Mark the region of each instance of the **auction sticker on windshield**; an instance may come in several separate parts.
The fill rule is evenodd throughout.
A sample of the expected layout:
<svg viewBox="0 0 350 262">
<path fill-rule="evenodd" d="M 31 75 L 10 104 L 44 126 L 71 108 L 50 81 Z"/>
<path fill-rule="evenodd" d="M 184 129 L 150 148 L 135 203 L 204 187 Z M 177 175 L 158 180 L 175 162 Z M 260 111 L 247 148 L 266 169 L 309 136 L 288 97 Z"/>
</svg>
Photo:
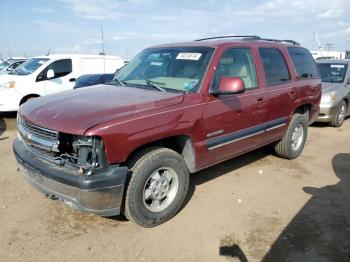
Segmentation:
<svg viewBox="0 0 350 262">
<path fill-rule="evenodd" d="M 202 55 L 201 53 L 179 53 L 176 58 L 176 59 L 187 60 L 195 60 L 195 61 L 199 60 Z"/>
</svg>

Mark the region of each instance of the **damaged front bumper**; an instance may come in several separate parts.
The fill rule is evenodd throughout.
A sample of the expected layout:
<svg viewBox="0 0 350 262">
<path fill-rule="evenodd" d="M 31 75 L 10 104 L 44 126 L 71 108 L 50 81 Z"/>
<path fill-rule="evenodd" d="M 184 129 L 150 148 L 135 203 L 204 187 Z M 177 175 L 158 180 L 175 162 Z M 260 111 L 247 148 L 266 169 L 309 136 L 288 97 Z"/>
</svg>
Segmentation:
<svg viewBox="0 0 350 262">
<path fill-rule="evenodd" d="M 19 139 L 15 139 L 13 146 L 14 152 L 20 171 L 32 186 L 52 199 L 60 201 L 69 206 L 84 212 L 94 213 L 103 216 L 110 216 L 119 215 L 123 197 L 124 187 L 128 170 L 127 167 L 114 166 L 110 166 L 90 176 L 83 176 L 73 175 L 62 167 L 39 160 Z"/>
</svg>

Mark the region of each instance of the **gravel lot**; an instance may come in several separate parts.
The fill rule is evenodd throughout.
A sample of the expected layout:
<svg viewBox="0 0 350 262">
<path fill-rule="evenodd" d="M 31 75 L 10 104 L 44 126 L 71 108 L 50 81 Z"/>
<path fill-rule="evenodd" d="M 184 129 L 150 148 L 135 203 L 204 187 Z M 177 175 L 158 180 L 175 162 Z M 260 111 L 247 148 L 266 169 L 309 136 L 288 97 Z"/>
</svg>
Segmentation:
<svg viewBox="0 0 350 262">
<path fill-rule="evenodd" d="M 14 114 L 0 115 L 0 261 L 112 261 L 195 261 L 350 261 L 350 119 L 341 128 L 337 129 L 317 124 L 309 128 L 308 141 L 301 157 L 292 161 L 280 159 L 274 156 L 268 148 L 260 149 L 193 175 L 188 200 L 182 211 L 167 223 L 152 229 L 144 229 L 119 217 L 105 218 L 78 212 L 46 198 L 29 186 L 17 170 L 12 150 L 12 142 L 16 135 Z"/>
</svg>

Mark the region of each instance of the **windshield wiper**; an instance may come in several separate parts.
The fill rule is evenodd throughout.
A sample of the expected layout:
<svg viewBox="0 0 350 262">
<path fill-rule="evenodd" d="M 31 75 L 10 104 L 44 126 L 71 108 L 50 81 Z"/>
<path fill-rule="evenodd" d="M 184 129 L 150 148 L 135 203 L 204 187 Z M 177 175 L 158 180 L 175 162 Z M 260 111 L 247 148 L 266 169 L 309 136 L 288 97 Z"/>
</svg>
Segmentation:
<svg viewBox="0 0 350 262">
<path fill-rule="evenodd" d="M 114 84 L 115 85 L 116 84 L 121 86 L 125 86 L 125 82 L 123 81 L 121 81 L 116 78 L 114 79 L 113 79 L 106 84 Z"/>
<path fill-rule="evenodd" d="M 147 87 L 148 86 L 152 87 L 158 90 L 164 92 L 168 92 L 165 89 L 157 85 L 165 85 L 165 83 L 158 82 L 147 79 L 146 80 Z"/>
</svg>

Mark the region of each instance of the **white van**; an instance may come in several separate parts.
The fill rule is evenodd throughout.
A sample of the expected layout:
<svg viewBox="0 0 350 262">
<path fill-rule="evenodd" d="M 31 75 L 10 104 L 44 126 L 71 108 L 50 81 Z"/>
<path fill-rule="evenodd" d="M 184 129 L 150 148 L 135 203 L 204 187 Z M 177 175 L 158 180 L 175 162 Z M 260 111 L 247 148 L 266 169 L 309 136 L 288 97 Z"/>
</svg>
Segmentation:
<svg viewBox="0 0 350 262">
<path fill-rule="evenodd" d="M 0 76 L 0 112 L 17 111 L 20 105 L 32 98 L 67 90 L 73 89 L 75 80 L 80 76 L 84 74 L 99 73 L 113 73 L 124 65 L 124 60 L 116 56 L 94 55 L 70 54 L 56 54 L 52 55 L 35 57 L 24 63 L 9 74 Z"/>
</svg>

